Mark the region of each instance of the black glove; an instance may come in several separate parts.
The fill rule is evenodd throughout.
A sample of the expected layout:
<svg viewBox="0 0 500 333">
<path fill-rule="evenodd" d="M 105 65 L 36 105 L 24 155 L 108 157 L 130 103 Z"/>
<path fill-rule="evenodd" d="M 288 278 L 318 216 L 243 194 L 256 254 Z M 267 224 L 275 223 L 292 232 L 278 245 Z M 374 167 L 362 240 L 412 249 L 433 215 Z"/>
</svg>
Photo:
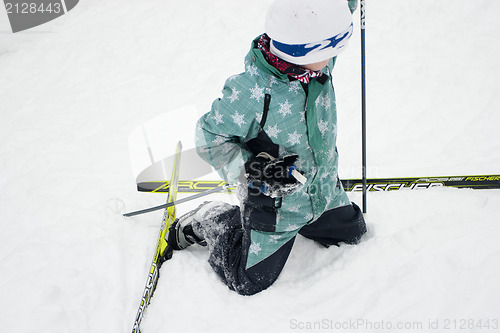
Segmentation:
<svg viewBox="0 0 500 333">
<path fill-rule="evenodd" d="M 249 187 L 253 189 L 257 189 L 263 194 L 274 198 L 277 197 L 281 197 L 289 194 L 303 185 L 292 174 L 293 170 L 296 170 L 294 163 L 299 158 L 297 154 L 286 155 L 286 156 L 280 158 L 276 158 L 266 153 L 260 153 L 249 161 L 245 165 Z M 305 178 L 302 177 L 300 181 L 305 182 Z"/>
</svg>

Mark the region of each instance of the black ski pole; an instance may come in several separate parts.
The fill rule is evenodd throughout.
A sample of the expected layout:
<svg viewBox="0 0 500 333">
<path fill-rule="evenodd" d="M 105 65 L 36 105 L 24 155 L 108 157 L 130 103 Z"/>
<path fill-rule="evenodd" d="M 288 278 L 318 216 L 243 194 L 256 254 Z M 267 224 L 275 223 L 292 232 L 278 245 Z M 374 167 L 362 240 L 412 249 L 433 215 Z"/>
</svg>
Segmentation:
<svg viewBox="0 0 500 333">
<path fill-rule="evenodd" d="M 361 66 L 362 106 L 362 183 L 363 181 L 362 207 L 363 213 L 367 213 L 367 200 L 366 196 L 367 192 L 366 167 L 366 66 L 365 43 L 365 4 L 365 0 L 360 0 L 360 15 L 361 37 Z"/>
</svg>

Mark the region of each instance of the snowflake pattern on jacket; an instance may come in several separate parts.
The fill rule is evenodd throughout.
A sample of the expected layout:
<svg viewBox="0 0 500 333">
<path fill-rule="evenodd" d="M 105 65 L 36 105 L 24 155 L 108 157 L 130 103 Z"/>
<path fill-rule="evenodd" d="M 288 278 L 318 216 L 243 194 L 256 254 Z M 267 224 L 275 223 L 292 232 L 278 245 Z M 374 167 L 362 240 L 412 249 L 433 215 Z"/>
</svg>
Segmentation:
<svg viewBox="0 0 500 333">
<path fill-rule="evenodd" d="M 245 72 L 231 77 L 226 82 L 222 92 L 223 96 L 214 101 L 210 112 L 201 117 L 197 124 L 196 144 L 199 155 L 214 167 L 225 181 L 232 184 L 240 183 L 244 163 L 253 155 L 244 148 L 246 142 L 258 136 L 263 112 L 265 95 L 270 94 L 271 100 L 266 120 L 263 130 L 273 142 L 279 146 L 279 157 L 293 153 L 298 154 L 299 158 L 296 163 L 298 170 L 304 172 L 307 182 L 302 188 L 282 198 L 281 207 L 277 210 L 274 233 L 269 233 L 262 230 L 252 230 L 252 243 L 248 259 L 247 267 L 272 254 L 295 235 L 302 226 L 316 221 L 325 211 L 351 204 L 338 179 L 338 157 L 336 149 L 337 117 L 334 91 L 330 71 L 334 66 L 335 58 L 322 70 L 327 80 L 322 83 L 313 78 L 308 85 L 307 93 L 299 81 L 293 81 L 266 62 L 260 50 L 254 47 L 260 36 L 253 41 L 251 49 L 245 59 Z"/>
</svg>

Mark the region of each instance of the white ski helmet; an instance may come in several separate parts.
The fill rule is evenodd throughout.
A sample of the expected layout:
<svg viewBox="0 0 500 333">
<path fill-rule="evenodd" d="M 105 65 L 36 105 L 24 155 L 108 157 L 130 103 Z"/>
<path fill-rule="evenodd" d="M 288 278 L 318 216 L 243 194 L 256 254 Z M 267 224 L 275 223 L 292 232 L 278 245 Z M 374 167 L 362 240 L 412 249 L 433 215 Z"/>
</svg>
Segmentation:
<svg viewBox="0 0 500 333">
<path fill-rule="evenodd" d="M 348 43 L 353 31 L 352 17 L 346 0 L 275 0 L 271 5 L 267 13 L 265 24 L 265 32 L 271 39 L 270 51 L 277 56 L 284 60 L 297 65 L 305 65 L 320 62 L 338 55 Z"/>
</svg>

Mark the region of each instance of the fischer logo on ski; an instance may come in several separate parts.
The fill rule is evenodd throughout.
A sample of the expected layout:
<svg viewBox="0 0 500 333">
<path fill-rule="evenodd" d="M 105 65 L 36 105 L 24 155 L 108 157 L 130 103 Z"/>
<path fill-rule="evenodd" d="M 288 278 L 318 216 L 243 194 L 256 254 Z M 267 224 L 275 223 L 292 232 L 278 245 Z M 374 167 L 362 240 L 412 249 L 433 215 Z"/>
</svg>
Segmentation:
<svg viewBox="0 0 500 333">
<path fill-rule="evenodd" d="M 367 183 L 367 191 L 386 191 L 405 190 L 409 190 L 428 189 L 434 187 L 440 187 L 444 186 L 443 183 L 431 183 L 427 182 L 425 183 L 410 183 L 412 184 L 404 183 L 391 183 L 373 184 Z M 346 191 L 351 192 L 360 192 L 363 188 L 363 184 L 355 184 L 350 190 L 346 189 Z"/>
<path fill-rule="evenodd" d="M 468 177 L 467 176 L 466 181 L 498 181 L 500 180 L 500 176 L 496 175 L 498 176 L 476 176 Z"/>
<path fill-rule="evenodd" d="M 416 190 L 427 189 L 437 187 L 451 187 L 460 188 L 483 189 L 491 189 L 500 188 L 500 175 L 483 175 L 479 176 L 456 176 L 434 177 L 408 178 L 367 179 L 367 191 L 383 191 L 406 190 Z M 346 191 L 362 191 L 363 187 L 361 180 L 341 180 Z"/>
</svg>

